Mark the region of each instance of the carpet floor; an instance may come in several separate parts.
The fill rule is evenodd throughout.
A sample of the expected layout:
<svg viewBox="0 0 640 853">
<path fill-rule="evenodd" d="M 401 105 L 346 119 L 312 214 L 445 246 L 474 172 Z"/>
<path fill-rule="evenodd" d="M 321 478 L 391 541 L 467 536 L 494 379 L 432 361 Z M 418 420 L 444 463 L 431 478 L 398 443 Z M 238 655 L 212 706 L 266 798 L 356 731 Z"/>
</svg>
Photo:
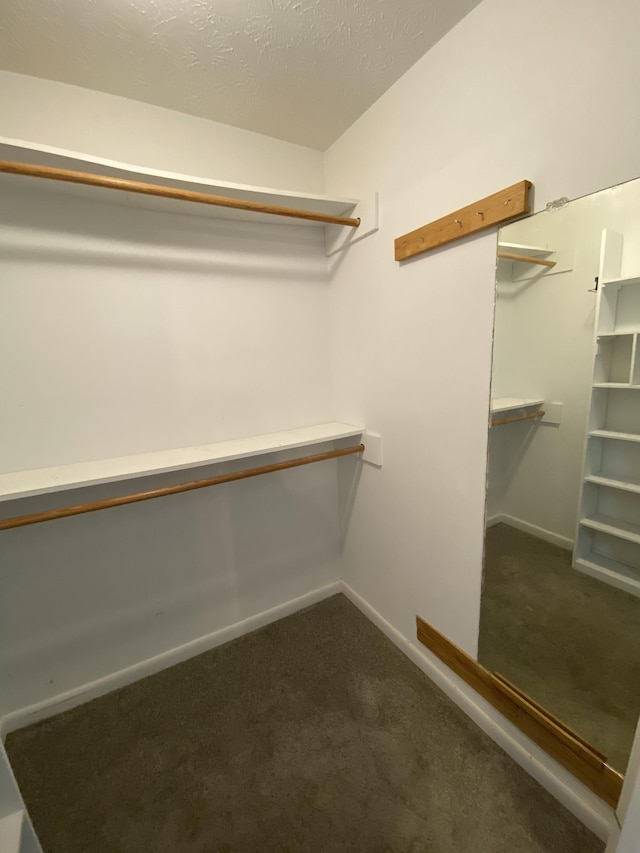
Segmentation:
<svg viewBox="0 0 640 853">
<path fill-rule="evenodd" d="M 346 599 L 340 595 L 179 665 L 8 736 L 8 753 L 45 853 L 331 853 L 335 851 L 383 853 L 601 853 L 604 846 L 489 739 Z"/>
<path fill-rule="evenodd" d="M 640 657 L 637 644 L 640 633 L 640 599 L 572 569 L 570 552 L 504 524 L 487 529 L 479 641 L 479 661 L 488 669 L 502 674 L 561 719 L 608 757 L 609 763 L 621 772 L 625 771 L 640 712 Z"/>
</svg>

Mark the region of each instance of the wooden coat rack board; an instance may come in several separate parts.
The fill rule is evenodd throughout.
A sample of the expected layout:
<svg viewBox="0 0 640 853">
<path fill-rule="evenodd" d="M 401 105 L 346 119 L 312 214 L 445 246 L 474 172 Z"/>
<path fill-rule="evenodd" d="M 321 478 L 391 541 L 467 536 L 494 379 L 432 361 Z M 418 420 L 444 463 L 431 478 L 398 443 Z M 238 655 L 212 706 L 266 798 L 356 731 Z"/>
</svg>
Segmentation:
<svg viewBox="0 0 640 853">
<path fill-rule="evenodd" d="M 523 180 L 455 212 L 395 239 L 395 261 L 402 261 L 508 220 L 531 212 L 528 196 L 533 183 Z"/>
</svg>

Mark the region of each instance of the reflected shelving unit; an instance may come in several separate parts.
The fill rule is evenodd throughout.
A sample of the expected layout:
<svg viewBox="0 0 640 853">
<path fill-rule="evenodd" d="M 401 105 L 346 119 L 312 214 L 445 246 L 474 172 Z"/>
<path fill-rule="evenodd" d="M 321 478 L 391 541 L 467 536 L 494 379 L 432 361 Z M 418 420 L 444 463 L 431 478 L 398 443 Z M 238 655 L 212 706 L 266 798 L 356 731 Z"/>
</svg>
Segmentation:
<svg viewBox="0 0 640 853">
<path fill-rule="evenodd" d="M 640 597 L 640 275 L 622 276 L 623 236 L 605 229 L 602 240 L 595 336 L 593 384 L 589 409 L 579 516 L 573 559 L 574 568 Z"/>
<path fill-rule="evenodd" d="M 556 265 L 556 261 L 549 257 L 554 254 L 554 250 L 542 247 L 501 241 L 499 241 L 497 255 L 498 260 L 507 261 L 511 261 L 515 269 L 522 265 L 529 266 L 537 266 L 545 268 L 552 268 Z"/>
</svg>

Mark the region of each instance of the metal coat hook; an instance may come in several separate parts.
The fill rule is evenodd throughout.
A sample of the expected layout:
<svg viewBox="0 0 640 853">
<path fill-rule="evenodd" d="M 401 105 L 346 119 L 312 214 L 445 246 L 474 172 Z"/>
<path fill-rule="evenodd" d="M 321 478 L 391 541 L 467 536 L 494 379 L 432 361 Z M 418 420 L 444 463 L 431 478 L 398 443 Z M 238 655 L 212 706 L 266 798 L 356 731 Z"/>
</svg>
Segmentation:
<svg viewBox="0 0 640 853">
<path fill-rule="evenodd" d="M 482 217 L 481 218 L 483 221 L 484 219 L 484 214 L 482 211 L 478 211 L 477 213 L 476 211 L 476 216 Z"/>
<path fill-rule="evenodd" d="M 463 225 L 462 220 L 456 219 L 453 221 L 458 224 L 461 228 Z"/>
</svg>

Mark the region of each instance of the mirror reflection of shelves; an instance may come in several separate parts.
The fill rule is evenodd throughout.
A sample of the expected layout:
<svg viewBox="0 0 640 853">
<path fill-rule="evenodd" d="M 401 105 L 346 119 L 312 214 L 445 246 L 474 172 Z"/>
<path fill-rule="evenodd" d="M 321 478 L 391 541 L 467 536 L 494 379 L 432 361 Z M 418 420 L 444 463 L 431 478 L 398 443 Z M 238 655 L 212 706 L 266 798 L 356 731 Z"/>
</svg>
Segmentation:
<svg viewBox="0 0 640 853">
<path fill-rule="evenodd" d="M 533 398 L 507 397 L 493 398 L 490 405 L 491 421 L 491 426 L 493 427 L 515 422 L 538 419 L 543 417 L 545 413 L 541 408 L 544 400 Z"/>
<path fill-rule="evenodd" d="M 574 568 L 640 597 L 640 392 L 640 276 L 621 276 L 623 241 L 622 235 L 605 230 L 602 237 L 594 361 L 594 376 L 589 413 L 578 526 L 573 558 Z"/>
<path fill-rule="evenodd" d="M 516 264 L 533 265 L 550 268 L 554 267 L 557 263 L 553 260 L 548 257 L 553 254 L 553 250 L 546 248 L 521 244 L 499 241 L 497 256 L 499 260 L 505 260 L 510 261 Z"/>
<path fill-rule="evenodd" d="M 628 333 L 610 333 L 598 336 L 593 388 L 615 388 L 640 390 L 640 352 L 638 352 L 638 333 Z"/>
</svg>

